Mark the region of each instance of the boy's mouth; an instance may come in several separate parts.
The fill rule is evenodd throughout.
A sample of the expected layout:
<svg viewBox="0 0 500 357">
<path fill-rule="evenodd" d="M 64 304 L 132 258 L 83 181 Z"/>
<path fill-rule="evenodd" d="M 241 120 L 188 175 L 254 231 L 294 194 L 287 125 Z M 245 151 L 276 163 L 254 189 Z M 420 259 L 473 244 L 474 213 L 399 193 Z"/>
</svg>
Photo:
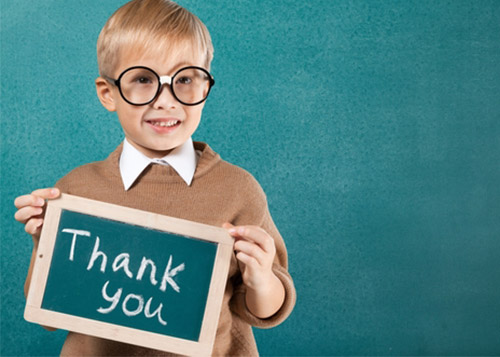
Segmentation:
<svg viewBox="0 0 500 357">
<path fill-rule="evenodd" d="M 173 118 L 172 119 L 168 118 L 170 119 L 158 119 L 146 120 L 146 123 L 153 129 L 157 132 L 160 133 L 164 133 L 169 132 L 180 126 L 181 122 L 181 120 Z"/>
<path fill-rule="evenodd" d="M 146 122 L 154 126 L 165 127 L 172 127 L 180 123 L 180 120 L 176 119 L 171 119 L 173 120 L 147 120 Z"/>
</svg>

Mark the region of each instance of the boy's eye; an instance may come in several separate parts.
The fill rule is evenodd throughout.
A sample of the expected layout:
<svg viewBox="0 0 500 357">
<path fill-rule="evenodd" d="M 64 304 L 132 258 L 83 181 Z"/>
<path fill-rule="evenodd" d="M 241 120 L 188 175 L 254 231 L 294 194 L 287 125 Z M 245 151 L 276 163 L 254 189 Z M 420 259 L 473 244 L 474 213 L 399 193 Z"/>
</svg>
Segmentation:
<svg viewBox="0 0 500 357">
<path fill-rule="evenodd" d="M 148 84 L 152 83 L 152 79 L 149 77 L 143 77 L 145 76 L 136 78 L 135 82 L 136 82 L 140 84 Z"/>
<path fill-rule="evenodd" d="M 186 84 L 184 85 L 190 84 L 192 83 L 192 79 L 190 77 L 184 76 L 177 79 L 176 83 L 181 84 Z"/>
</svg>

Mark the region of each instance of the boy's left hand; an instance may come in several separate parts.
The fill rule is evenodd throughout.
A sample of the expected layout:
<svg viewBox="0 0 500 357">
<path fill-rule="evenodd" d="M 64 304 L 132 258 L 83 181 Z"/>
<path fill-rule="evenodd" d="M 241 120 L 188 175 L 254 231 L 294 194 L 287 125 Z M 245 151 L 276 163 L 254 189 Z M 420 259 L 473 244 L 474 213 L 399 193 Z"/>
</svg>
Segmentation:
<svg viewBox="0 0 500 357">
<path fill-rule="evenodd" d="M 258 226 L 234 226 L 229 223 L 226 223 L 222 226 L 227 229 L 230 235 L 235 238 L 234 248 L 236 252 L 236 257 L 239 263 L 243 281 L 247 288 L 245 299 L 247 307 L 253 315 L 263 319 L 268 318 L 277 312 L 283 304 L 285 297 L 285 291 L 282 283 L 272 270 L 274 260 L 276 253 L 276 249 L 274 240 L 268 233 Z"/>
<path fill-rule="evenodd" d="M 276 250 L 274 240 L 268 233 L 258 226 L 234 226 L 229 223 L 226 223 L 222 226 L 227 229 L 231 236 L 235 238 L 234 248 L 236 252 L 236 257 L 240 263 L 240 267 L 244 284 L 251 289 L 258 291 L 261 290 L 265 291 L 270 289 L 275 278 L 272 268 Z"/>
</svg>

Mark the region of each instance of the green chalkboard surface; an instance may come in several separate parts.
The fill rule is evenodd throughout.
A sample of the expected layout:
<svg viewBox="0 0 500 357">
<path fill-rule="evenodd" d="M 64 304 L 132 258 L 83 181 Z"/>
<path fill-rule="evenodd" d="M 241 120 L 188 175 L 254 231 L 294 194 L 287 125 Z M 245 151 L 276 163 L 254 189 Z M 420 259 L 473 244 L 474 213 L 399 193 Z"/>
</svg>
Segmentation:
<svg viewBox="0 0 500 357">
<path fill-rule="evenodd" d="M 223 229 L 63 194 L 61 199 L 49 202 L 26 308 L 26 320 L 50 326 L 184 354 L 210 353 L 217 324 L 233 241 Z"/>
<path fill-rule="evenodd" d="M 42 304 L 42 308 L 69 314 L 141 329 L 196 341 L 199 337 L 217 246 L 214 242 L 190 239 L 159 231 L 64 210 L 61 215 L 54 253 Z M 76 230 L 90 233 L 89 236 L 74 234 Z M 148 318 L 146 312 L 152 314 L 157 309 L 157 313 Z M 73 256 L 71 253 L 73 240 L 75 242 Z"/>
</svg>

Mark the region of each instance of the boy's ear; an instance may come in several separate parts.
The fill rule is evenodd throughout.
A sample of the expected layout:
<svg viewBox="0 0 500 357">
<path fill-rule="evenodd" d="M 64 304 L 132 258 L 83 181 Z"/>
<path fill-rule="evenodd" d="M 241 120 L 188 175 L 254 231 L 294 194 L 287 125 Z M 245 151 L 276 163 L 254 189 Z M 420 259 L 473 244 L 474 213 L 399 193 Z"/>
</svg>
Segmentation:
<svg viewBox="0 0 500 357">
<path fill-rule="evenodd" d="M 112 112 L 116 111 L 116 107 L 114 99 L 114 95 L 112 85 L 106 80 L 102 77 L 98 77 L 95 81 L 97 95 L 101 103 L 107 110 Z"/>
</svg>

